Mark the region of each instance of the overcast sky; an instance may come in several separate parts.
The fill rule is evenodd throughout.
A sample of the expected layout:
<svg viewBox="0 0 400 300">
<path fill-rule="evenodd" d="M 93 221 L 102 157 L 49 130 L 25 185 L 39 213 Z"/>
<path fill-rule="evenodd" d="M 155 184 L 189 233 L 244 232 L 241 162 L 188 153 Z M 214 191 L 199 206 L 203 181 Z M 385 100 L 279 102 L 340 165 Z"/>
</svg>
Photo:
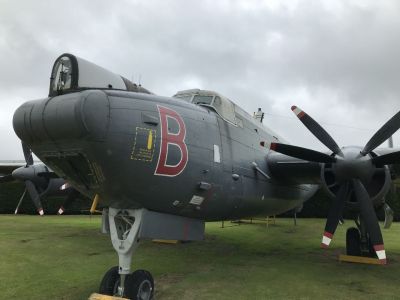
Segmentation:
<svg viewBox="0 0 400 300">
<path fill-rule="evenodd" d="M 25 101 L 47 96 L 50 72 L 54 61 L 61 53 L 68 52 L 86 59 L 135 81 L 141 78 L 142 85 L 156 94 L 170 96 L 181 89 L 196 88 L 215 90 L 226 96 L 250 113 L 261 107 L 266 113 L 265 124 L 294 144 L 320 150 L 326 150 L 293 115 L 289 107 L 294 104 L 303 109 L 324 126 L 340 145 L 364 145 L 377 129 L 400 109 L 400 1 L 248 1 L 150 1 L 68 1 L 42 0 L 32 1 L 0 0 L 0 159 L 19 159 L 23 157 L 19 141 L 12 128 L 12 116 L 15 109 Z M 395 134 L 395 146 L 400 146 L 400 134 Z"/>
</svg>

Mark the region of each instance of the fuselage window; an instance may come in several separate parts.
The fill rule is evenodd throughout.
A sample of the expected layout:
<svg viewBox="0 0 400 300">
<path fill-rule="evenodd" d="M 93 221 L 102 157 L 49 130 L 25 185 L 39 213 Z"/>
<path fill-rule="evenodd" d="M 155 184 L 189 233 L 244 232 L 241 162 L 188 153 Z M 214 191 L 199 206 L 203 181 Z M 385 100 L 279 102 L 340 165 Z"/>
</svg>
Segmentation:
<svg viewBox="0 0 400 300">
<path fill-rule="evenodd" d="M 195 95 L 193 99 L 193 103 L 196 104 L 202 104 L 211 105 L 212 101 L 214 97 L 215 96 L 209 96 Z"/>
<path fill-rule="evenodd" d="M 213 103 L 213 106 L 218 113 L 225 119 L 235 124 L 235 116 L 233 104 L 229 101 L 218 96 L 216 96 Z"/>
</svg>

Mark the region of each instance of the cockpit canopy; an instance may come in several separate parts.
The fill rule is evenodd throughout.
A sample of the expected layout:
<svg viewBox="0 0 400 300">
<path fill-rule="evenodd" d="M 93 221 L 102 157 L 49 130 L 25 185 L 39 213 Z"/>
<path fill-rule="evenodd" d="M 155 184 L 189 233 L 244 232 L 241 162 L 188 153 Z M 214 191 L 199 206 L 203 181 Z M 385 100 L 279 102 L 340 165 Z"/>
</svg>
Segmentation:
<svg viewBox="0 0 400 300">
<path fill-rule="evenodd" d="M 196 104 L 210 107 L 216 111 L 222 118 L 236 125 L 235 112 L 235 107 L 233 103 L 227 98 L 213 91 L 202 90 L 198 89 L 190 89 L 186 90 L 180 91 L 172 97 L 183 99 L 188 102 Z"/>
<path fill-rule="evenodd" d="M 56 59 L 51 73 L 49 95 L 50 97 L 86 89 L 111 89 L 122 90 L 145 93 L 150 93 L 148 90 L 132 82 L 121 76 L 111 72 L 95 64 L 71 54 L 65 53 Z"/>
</svg>

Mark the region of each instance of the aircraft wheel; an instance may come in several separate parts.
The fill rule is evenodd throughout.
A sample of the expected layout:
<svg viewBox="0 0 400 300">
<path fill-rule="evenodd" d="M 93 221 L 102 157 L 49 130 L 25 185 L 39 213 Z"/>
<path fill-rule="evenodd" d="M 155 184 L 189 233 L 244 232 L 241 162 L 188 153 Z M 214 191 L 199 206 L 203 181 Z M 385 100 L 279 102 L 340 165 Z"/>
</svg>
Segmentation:
<svg viewBox="0 0 400 300">
<path fill-rule="evenodd" d="M 99 292 L 100 294 L 113 296 L 117 293 L 118 287 L 120 280 L 120 276 L 118 270 L 119 270 L 118 266 L 115 266 L 111 268 L 105 273 L 100 285 Z"/>
<path fill-rule="evenodd" d="M 142 270 L 137 270 L 125 278 L 124 296 L 134 300 L 149 300 L 153 298 L 154 290 L 154 281 L 152 275 L 148 271 Z"/>
<path fill-rule="evenodd" d="M 361 256 L 361 248 L 360 237 L 360 233 L 358 229 L 354 227 L 352 227 L 347 230 L 346 235 L 346 251 L 347 255 L 356 256 Z"/>
</svg>

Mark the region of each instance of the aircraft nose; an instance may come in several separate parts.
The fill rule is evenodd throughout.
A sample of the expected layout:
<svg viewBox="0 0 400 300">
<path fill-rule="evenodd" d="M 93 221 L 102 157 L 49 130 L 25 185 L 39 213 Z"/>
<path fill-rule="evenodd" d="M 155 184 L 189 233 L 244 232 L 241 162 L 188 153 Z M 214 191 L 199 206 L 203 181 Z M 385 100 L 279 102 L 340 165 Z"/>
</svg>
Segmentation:
<svg viewBox="0 0 400 300">
<path fill-rule="evenodd" d="M 13 118 L 13 124 L 14 130 L 19 138 L 30 146 L 34 146 L 38 144 L 54 143 L 59 140 L 74 140 L 81 139 L 87 136 L 96 140 L 100 140 L 105 137 L 109 119 L 109 100 L 106 94 L 99 90 L 89 90 L 83 92 L 67 94 L 55 97 L 31 101 L 26 102 L 15 111 Z"/>
</svg>

